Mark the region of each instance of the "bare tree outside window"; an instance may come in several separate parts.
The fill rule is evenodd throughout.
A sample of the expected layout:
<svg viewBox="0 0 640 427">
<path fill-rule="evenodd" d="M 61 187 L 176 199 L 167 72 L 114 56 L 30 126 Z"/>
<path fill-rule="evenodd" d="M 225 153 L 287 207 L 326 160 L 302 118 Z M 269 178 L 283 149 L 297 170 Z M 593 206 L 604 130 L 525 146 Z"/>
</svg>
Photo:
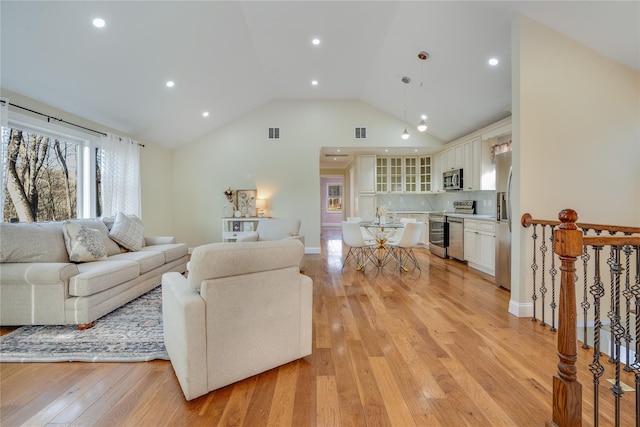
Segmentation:
<svg viewBox="0 0 640 427">
<path fill-rule="evenodd" d="M 20 222 L 51 221 L 77 217 L 77 186 L 78 144 L 48 136 L 16 129 L 10 129 L 7 150 L 7 173 L 5 193 L 4 222 L 16 217 Z"/>
</svg>

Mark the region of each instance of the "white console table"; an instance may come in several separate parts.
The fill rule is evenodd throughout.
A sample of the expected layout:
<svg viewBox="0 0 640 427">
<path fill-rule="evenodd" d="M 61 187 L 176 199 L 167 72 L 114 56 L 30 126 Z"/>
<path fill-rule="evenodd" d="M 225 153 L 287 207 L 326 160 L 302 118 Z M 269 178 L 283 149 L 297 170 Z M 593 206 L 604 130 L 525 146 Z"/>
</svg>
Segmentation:
<svg viewBox="0 0 640 427">
<path fill-rule="evenodd" d="M 222 236 L 223 242 L 235 242 L 238 238 L 243 237 L 255 231 L 261 218 L 259 217 L 248 217 L 250 218 L 242 217 L 239 218 L 235 217 L 229 218 L 222 218 Z"/>
</svg>

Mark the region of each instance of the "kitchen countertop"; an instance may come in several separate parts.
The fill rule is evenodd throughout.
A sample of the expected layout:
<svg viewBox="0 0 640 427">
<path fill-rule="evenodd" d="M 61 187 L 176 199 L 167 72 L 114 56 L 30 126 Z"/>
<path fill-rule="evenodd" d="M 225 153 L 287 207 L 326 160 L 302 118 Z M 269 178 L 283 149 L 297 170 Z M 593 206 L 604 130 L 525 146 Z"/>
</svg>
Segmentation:
<svg viewBox="0 0 640 427">
<path fill-rule="evenodd" d="M 444 212 L 444 215 L 453 217 L 462 218 L 472 219 L 487 220 L 495 221 L 496 217 L 492 215 L 474 214 L 449 213 Z"/>
</svg>

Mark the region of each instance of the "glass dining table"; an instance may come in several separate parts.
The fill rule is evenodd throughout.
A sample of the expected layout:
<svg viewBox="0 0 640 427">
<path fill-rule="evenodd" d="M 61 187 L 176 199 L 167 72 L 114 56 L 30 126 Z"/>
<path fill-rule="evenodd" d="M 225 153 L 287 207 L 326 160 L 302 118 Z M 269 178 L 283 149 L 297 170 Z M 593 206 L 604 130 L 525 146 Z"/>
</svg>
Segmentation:
<svg viewBox="0 0 640 427">
<path fill-rule="evenodd" d="M 404 228 L 404 224 L 400 223 L 388 223 L 368 222 L 360 222 L 360 226 L 366 229 L 368 233 L 372 236 L 375 241 L 375 247 L 372 252 L 371 261 L 375 263 L 379 269 L 387 265 L 389 261 L 394 260 L 397 264 L 398 260 L 390 247 L 390 239 L 395 233 L 397 229 Z"/>
</svg>

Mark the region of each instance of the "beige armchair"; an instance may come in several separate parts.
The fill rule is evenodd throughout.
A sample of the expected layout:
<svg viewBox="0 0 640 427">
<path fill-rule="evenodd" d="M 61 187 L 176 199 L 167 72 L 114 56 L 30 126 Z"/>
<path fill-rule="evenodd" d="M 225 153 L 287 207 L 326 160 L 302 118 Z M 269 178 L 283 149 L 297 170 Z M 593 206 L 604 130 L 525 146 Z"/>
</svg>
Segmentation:
<svg viewBox="0 0 640 427">
<path fill-rule="evenodd" d="M 300 241 L 304 245 L 305 241 L 304 236 L 300 235 L 299 232 L 301 225 L 301 221 L 296 219 L 261 218 L 255 231 L 238 239 L 237 242 L 246 242 L 286 240 L 295 239 Z M 304 270 L 304 256 L 300 262 L 299 268 L 302 273 Z"/>
<path fill-rule="evenodd" d="M 312 279 L 299 273 L 299 266 L 304 250 L 300 240 L 285 240 L 257 243 L 216 243 L 195 248 L 192 254 L 188 279 L 177 273 L 166 273 L 162 279 L 163 317 L 165 345 L 175 372 L 187 401 L 209 392 L 311 354 L 312 346 Z"/>
</svg>

